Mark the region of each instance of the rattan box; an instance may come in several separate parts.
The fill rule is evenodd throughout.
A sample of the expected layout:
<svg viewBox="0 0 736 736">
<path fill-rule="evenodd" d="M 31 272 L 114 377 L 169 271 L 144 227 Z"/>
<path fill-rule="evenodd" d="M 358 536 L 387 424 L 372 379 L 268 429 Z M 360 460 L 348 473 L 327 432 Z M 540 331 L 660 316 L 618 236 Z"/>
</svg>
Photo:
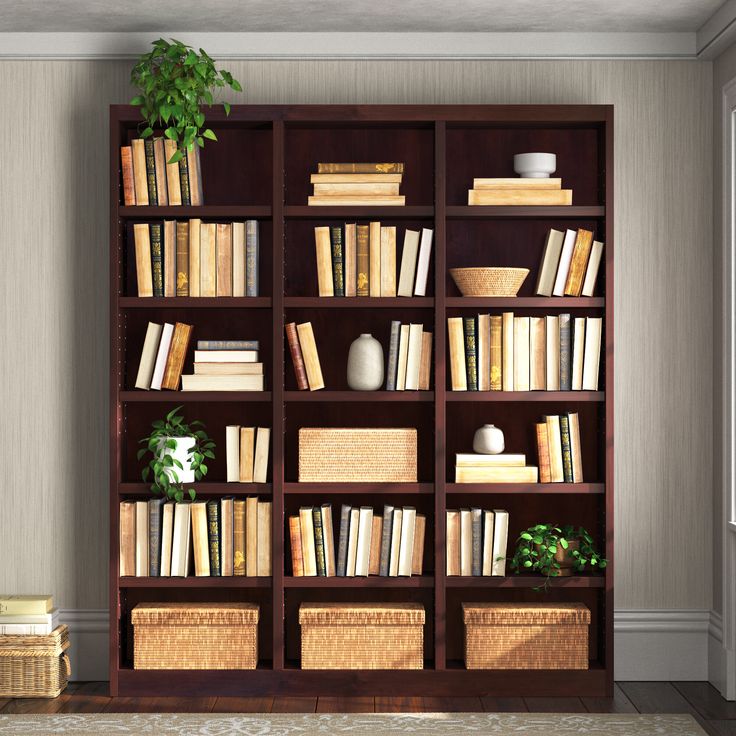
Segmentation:
<svg viewBox="0 0 736 736">
<path fill-rule="evenodd" d="M 134 629 L 134 669 L 160 670 L 165 669 L 255 669 L 258 661 L 257 635 L 259 608 L 256 604 L 236 602 L 232 603 L 167 603 L 139 604 L 133 609 L 131 618 Z"/>
<path fill-rule="evenodd" d="M 417 430 L 413 428 L 300 428 L 299 433 L 299 482 L 417 482 Z"/>
<path fill-rule="evenodd" d="M 66 652 L 69 647 L 68 629 L 66 625 L 60 625 L 50 635 L 0 635 L 0 697 L 36 697 L 55 698 L 65 689 L 71 672 L 69 659 Z"/>
<path fill-rule="evenodd" d="M 462 603 L 465 628 L 465 661 L 467 669 L 588 669 L 588 639 L 590 619 L 590 611 L 585 605 L 578 603 L 537 604 L 533 603 Z"/>
<path fill-rule="evenodd" d="M 377 670 L 382 669 L 423 669 L 423 629 L 425 613 L 423 606 L 415 603 L 302 603 L 299 610 L 299 621 L 301 628 L 301 669 Z"/>
</svg>

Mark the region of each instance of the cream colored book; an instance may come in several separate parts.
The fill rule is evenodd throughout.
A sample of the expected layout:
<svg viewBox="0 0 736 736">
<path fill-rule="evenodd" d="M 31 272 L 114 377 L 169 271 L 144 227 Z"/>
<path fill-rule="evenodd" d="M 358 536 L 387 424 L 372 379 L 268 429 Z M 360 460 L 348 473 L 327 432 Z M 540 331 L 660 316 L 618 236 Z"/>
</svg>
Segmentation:
<svg viewBox="0 0 736 736">
<path fill-rule="evenodd" d="M 463 467 L 523 467 L 526 463 L 526 456 L 523 454 L 508 454 L 504 453 L 493 455 L 470 453 L 456 453 L 456 467 Z"/>
<path fill-rule="evenodd" d="M 153 297 L 150 227 L 148 223 L 136 223 L 133 225 L 137 286 L 137 293 L 138 297 Z"/>
<path fill-rule="evenodd" d="M 570 438 L 571 454 L 573 477 L 573 483 L 584 483 L 583 473 L 581 441 L 580 437 L 579 416 L 577 412 L 572 413 L 568 413 L 568 422 Z"/>
<path fill-rule="evenodd" d="M 53 610 L 53 600 L 52 596 L 44 595 L 0 595 L 0 615 L 17 617 L 26 615 L 31 616 L 39 616 L 50 614 Z M 12 623 L 22 623 L 14 619 Z M 4 623 L 10 623 L 8 620 Z"/>
<path fill-rule="evenodd" d="M 371 542 L 369 560 L 368 575 L 379 575 L 380 569 L 380 556 L 382 536 L 383 522 L 382 516 L 377 515 L 373 515 L 372 521 Z"/>
<path fill-rule="evenodd" d="M 334 541 L 334 531 L 332 517 L 332 508 L 331 504 L 327 503 L 321 505 L 321 515 L 323 535 L 324 552 L 326 577 L 334 577 L 336 574 L 336 563 Z"/>
<path fill-rule="evenodd" d="M 200 229 L 200 297 L 216 297 L 216 292 L 217 259 L 216 256 L 216 223 L 202 223 Z"/>
<path fill-rule="evenodd" d="M 531 189 L 536 190 L 561 189 L 562 178 L 540 178 L 518 177 L 510 177 L 508 178 L 474 178 L 473 183 L 473 188 L 477 190 L 499 190 L 522 189 Z"/>
<path fill-rule="evenodd" d="M 330 195 L 308 196 L 308 206 L 405 206 L 405 199 L 404 195 L 374 195 L 366 194 L 364 195 Z"/>
<path fill-rule="evenodd" d="M 169 206 L 179 206 L 182 204 L 180 183 L 179 166 L 178 161 L 172 164 L 168 163 L 177 150 L 177 142 L 166 138 L 163 140 L 166 165 L 166 175 Z"/>
<path fill-rule="evenodd" d="M 240 434 L 239 471 L 239 482 L 244 483 L 253 483 L 253 469 L 255 445 L 255 427 L 240 427 Z"/>
<path fill-rule="evenodd" d="M 246 502 L 246 576 L 253 577 L 257 575 L 258 535 L 258 497 L 247 497 Z"/>
<path fill-rule="evenodd" d="M 530 390 L 535 391 L 542 391 L 546 389 L 546 348 L 545 317 L 533 317 L 530 320 L 529 348 L 530 370 Z"/>
<path fill-rule="evenodd" d="M 550 482 L 564 482 L 561 439 L 561 432 L 559 420 L 559 416 L 555 415 L 547 415 L 545 419 L 547 427 L 550 469 Z"/>
<path fill-rule="evenodd" d="M 406 387 L 406 380 L 410 330 L 410 325 L 401 325 L 400 330 L 398 359 L 397 364 L 396 391 L 403 391 Z"/>
<path fill-rule="evenodd" d="M 539 269 L 537 282 L 535 292 L 537 295 L 551 297 L 560 258 L 564 237 L 564 233 L 554 229 L 550 229 L 544 249 L 541 263 Z"/>
<path fill-rule="evenodd" d="M 149 516 L 148 505 L 146 501 L 137 501 L 135 509 L 136 522 L 135 525 L 135 542 L 136 546 L 135 563 L 135 575 L 138 577 L 145 577 L 149 576 Z"/>
<path fill-rule="evenodd" d="M 244 297 L 246 289 L 246 265 L 245 242 L 245 222 L 232 222 L 232 268 L 233 272 L 232 291 L 232 296 L 237 297 Z"/>
<path fill-rule="evenodd" d="M 446 576 L 456 576 L 460 575 L 460 512 L 456 510 L 446 510 Z"/>
<path fill-rule="evenodd" d="M 479 314 L 477 318 L 476 351 L 476 357 L 478 388 L 479 391 L 490 391 L 490 329 L 491 323 L 489 314 Z"/>
<path fill-rule="evenodd" d="M 194 375 L 209 375 L 213 376 L 224 375 L 263 375 L 263 363 L 243 363 L 239 362 L 233 363 L 222 363 L 194 362 Z"/>
<path fill-rule="evenodd" d="M 399 190 L 400 184 L 391 182 L 364 182 L 314 182 L 314 195 L 318 197 L 327 196 L 340 196 L 361 197 L 368 195 L 395 196 L 399 194 Z"/>
<path fill-rule="evenodd" d="M 401 184 L 403 174 L 399 173 L 319 173 L 310 175 L 310 183 L 315 184 L 326 184 L 375 183 L 388 183 Z"/>
<path fill-rule="evenodd" d="M 503 312 L 502 317 L 502 391 L 514 391 L 514 312 Z"/>
<path fill-rule="evenodd" d="M 162 245 L 163 253 L 163 297 L 176 297 L 176 291 L 177 274 L 176 267 L 177 223 L 173 220 L 164 220 L 163 225 L 163 241 Z"/>
<path fill-rule="evenodd" d="M 220 500 L 220 559 L 221 575 L 231 577 L 234 573 L 234 497 L 225 497 Z"/>
<path fill-rule="evenodd" d="M 461 317 L 452 317 L 448 319 L 448 343 L 450 359 L 451 391 L 467 391 L 467 378 L 465 358 L 464 341 L 463 322 Z"/>
<path fill-rule="evenodd" d="M 491 573 L 494 576 L 505 576 L 506 572 L 506 562 L 508 537 L 509 514 L 506 510 L 494 509 L 493 557 Z"/>
<path fill-rule="evenodd" d="M 240 425 L 228 425 L 226 428 L 226 482 L 239 482 L 240 435 Z"/>
<path fill-rule="evenodd" d="M 355 567 L 355 576 L 368 576 L 372 533 L 372 527 L 373 511 L 372 507 L 362 506 L 359 511 L 358 534 Z"/>
<path fill-rule="evenodd" d="M 189 220 L 189 297 L 197 297 L 201 296 L 200 241 L 201 235 L 201 219 L 194 218 Z"/>
<path fill-rule="evenodd" d="M 208 533 L 207 514 L 206 502 L 202 501 L 196 501 L 192 503 L 190 507 L 195 577 L 210 577 L 210 567 Z"/>
<path fill-rule="evenodd" d="M 493 557 L 494 520 L 494 512 L 486 510 L 483 514 L 482 553 L 482 576 L 488 576 L 492 575 Z"/>
<path fill-rule="evenodd" d="M 427 284 L 430 263 L 433 235 L 433 229 L 423 228 L 422 231 L 418 257 L 417 257 L 416 280 L 414 290 L 414 296 L 425 296 Z"/>
<path fill-rule="evenodd" d="M 162 577 L 167 577 L 171 576 L 172 547 L 173 539 L 173 527 L 175 503 L 170 501 L 163 505 L 162 523 L 161 532 L 161 552 L 160 573 Z"/>
<path fill-rule="evenodd" d="M 197 363 L 254 363 L 258 361 L 258 350 L 244 350 L 229 349 L 225 350 L 194 350 L 194 361 Z"/>
<path fill-rule="evenodd" d="M 514 391 L 530 391 L 530 317 L 516 317 L 514 320 Z"/>
<path fill-rule="evenodd" d="M 381 228 L 381 279 L 380 296 L 385 297 L 396 297 L 396 226 L 389 226 Z"/>
<path fill-rule="evenodd" d="M 568 228 L 565 232 L 560 258 L 553 288 L 553 296 L 564 296 L 565 287 L 571 263 L 577 232 Z"/>
<path fill-rule="evenodd" d="M 346 223 L 344 231 L 344 291 L 345 297 L 355 297 L 357 294 L 357 223 Z"/>
<path fill-rule="evenodd" d="M 582 390 L 583 380 L 583 371 L 585 340 L 585 330 L 586 318 L 576 317 L 573 322 L 572 359 L 572 365 L 571 386 L 572 390 Z"/>
<path fill-rule="evenodd" d="M 233 256 L 232 223 L 217 223 L 216 228 L 216 296 L 232 296 L 233 274 Z"/>
<path fill-rule="evenodd" d="M 145 206 L 149 205 L 149 201 L 146 166 L 145 144 L 143 139 L 138 138 L 131 141 L 133 169 L 134 175 L 134 186 L 137 206 Z"/>
<path fill-rule="evenodd" d="M 397 292 L 397 296 L 404 297 L 411 297 L 412 295 L 415 278 L 419 246 L 420 232 L 414 230 L 406 229 L 405 233 L 401 259 L 400 273 Z"/>
<path fill-rule="evenodd" d="M 307 322 L 297 325 L 297 331 L 310 390 L 311 391 L 319 390 L 324 388 L 324 382 L 316 344 L 311 322 Z"/>
<path fill-rule="evenodd" d="M 528 466 L 520 467 L 516 466 L 474 467 L 455 467 L 455 483 L 538 483 L 538 467 Z"/>
<path fill-rule="evenodd" d="M 162 330 L 152 376 L 150 388 L 154 390 L 161 390 L 166 365 L 174 330 L 174 325 L 170 323 L 164 323 Z"/>
<path fill-rule="evenodd" d="M 399 563 L 403 517 L 403 508 L 395 508 L 393 514 L 389 558 L 389 577 L 398 577 Z"/>
<path fill-rule="evenodd" d="M 460 509 L 460 576 L 472 576 L 472 512 L 468 509 Z"/>
<path fill-rule="evenodd" d="M 257 576 L 270 576 L 272 573 L 272 552 L 271 548 L 272 534 L 272 502 L 267 502 L 259 501 L 257 509 L 258 538 L 257 561 Z"/>
<path fill-rule="evenodd" d="M 547 315 L 545 319 L 546 347 L 545 357 L 546 367 L 546 390 L 551 391 L 559 391 L 560 385 L 560 348 L 559 315 Z"/>
<path fill-rule="evenodd" d="M 126 500 L 121 502 L 119 506 L 119 577 L 135 576 L 136 572 L 135 551 L 136 553 L 136 536 L 135 532 L 136 518 L 136 508 L 135 501 Z M 0 603 L 0 615 L 4 614 Z"/>
<path fill-rule="evenodd" d="M 524 189 L 488 190 L 490 189 L 468 190 L 468 205 L 503 206 L 567 206 L 572 205 L 572 189 L 530 189 Z"/>
<path fill-rule="evenodd" d="M 147 328 L 135 383 L 135 388 L 149 390 L 150 388 L 157 354 L 163 326 L 155 323 L 149 322 Z"/>
<path fill-rule="evenodd" d="M 411 575 L 422 575 L 423 568 L 424 545 L 426 526 L 426 516 L 422 514 L 416 514 L 414 529 L 414 540 L 412 556 Z"/>
<path fill-rule="evenodd" d="M 405 390 L 419 390 L 420 369 L 422 348 L 422 340 L 423 326 L 420 324 L 410 324 L 409 329 L 408 344 L 406 366 Z"/>
<path fill-rule="evenodd" d="M 355 577 L 356 573 L 356 568 L 358 544 L 360 517 L 360 508 L 351 508 L 350 513 L 350 519 L 348 537 L 346 572 L 346 577 Z"/>
<path fill-rule="evenodd" d="M 369 296 L 374 297 L 380 296 L 381 292 L 381 226 L 380 222 L 371 222 L 369 226 Z"/>
<path fill-rule="evenodd" d="M 267 474 L 269 453 L 270 441 L 270 428 L 258 427 L 256 435 L 254 463 L 253 464 L 253 482 L 258 483 L 267 483 Z"/>
<path fill-rule="evenodd" d="M 260 375 L 202 375 L 186 374 L 181 376 L 181 391 L 264 391 L 264 377 Z"/>
<path fill-rule="evenodd" d="M 595 286 L 602 259 L 603 251 L 603 243 L 598 241 L 593 241 L 592 247 L 582 287 L 581 296 L 590 297 L 594 296 Z"/>
<path fill-rule="evenodd" d="M 603 323 L 602 318 L 586 317 L 584 360 L 582 376 L 582 389 L 588 391 L 597 391 L 599 382 L 599 372 L 601 348 Z"/>
<path fill-rule="evenodd" d="M 187 577 L 189 573 L 191 551 L 190 547 L 191 531 L 191 516 L 190 512 L 191 504 L 187 502 L 175 504 L 171 560 L 171 577 Z"/>
<path fill-rule="evenodd" d="M 334 288 L 332 266 L 332 256 L 330 236 L 330 230 L 328 226 L 315 227 L 315 249 L 317 269 L 318 293 L 319 297 L 330 297 L 334 296 Z"/>
<path fill-rule="evenodd" d="M 413 559 L 416 516 L 416 508 L 407 506 L 402 508 L 402 522 L 400 546 L 398 566 L 398 576 L 411 576 Z"/>
</svg>

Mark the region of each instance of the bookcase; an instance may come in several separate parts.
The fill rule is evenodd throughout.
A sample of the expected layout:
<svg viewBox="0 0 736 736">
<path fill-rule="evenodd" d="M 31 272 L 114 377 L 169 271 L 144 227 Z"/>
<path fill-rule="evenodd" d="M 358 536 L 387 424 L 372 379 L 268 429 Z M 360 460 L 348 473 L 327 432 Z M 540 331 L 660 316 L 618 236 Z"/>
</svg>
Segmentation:
<svg viewBox="0 0 736 736">
<path fill-rule="evenodd" d="M 234 105 L 229 117 L 214 109 L 206 114 L 220 141 L 208 143 L 201 156 L 206 205 L 199 207 L 124 207 L 118 149 L 138 134 L 139 110 L 128 106 L 110 107 L 110 687 L 112 695 L 181 695 L 333 694 L 436 695 L 611 695 L 613 686 L 613 106 L 503 105 Z M 273 577 L 120 578 L 118 555 L 119 501 L 149 497 L 134 454 L 151 421 L 180 403 L 188 419 L 202 419 L 218 447 L 206 482 L 195 484 L 199 498 L 256 495 L 273 501 Z M 497 314 L 506 309 L 525 316 L 560 313 L 605 317 L 600 392 L 450 392 L 446 318 L 477 313 L 479 309 Z M 257 219 L 260 224 L 260 296 L 138 298 L 130 274 L 127 223 L 193 217 L 211 221 Z M 424 575 L 405 578 L 291 577 L 287 520 L 301 505 L 327 503 L 412 505 L 427 516 Z M 522 528 L 544 521 L 585 525 L 610 561 L 603 574 L 553 579 L 548 592 L 536 592 L 540 577 L 446 577 L 444 510 L 475 505 L 510 511 L 509 551 Z M 242 601 L 260 605 L 259 666 L 255 671 L 134 671 L 130 611 L 140 601 Z M 420 671 L 302 671 L 299 666 L 298 604 L 308 601 L 416 601 L 425 605 L 425 668 Z M 461 602 L 581 601 L 591 610 L 588 671 L 465 671 Z M 410 298 L 318 298 L 313 226 L 374 220 L 401 227 L 435 228 L 427 296 Z M 195 339 L 259 339 L 266 380 L 265 392 L 163 392 L 132 389 L 147 323 L 179 320 L 193 325 Z M 469 451 L 474 429 L 488 421 L 504 428 L 507 449 L 535 459 L 534 422 L 542 415 L 567 410 L 579 412 L 586 484 L 454 484 L 453 453 Z M 419 483 L 297 483 L 297 434 L 300 426 L 417 427 Z M 348 389 L 345 371 L 349 343 L 362 332 L 370 332 L 387 347 L 390 320 L 421 322 L 434 333 L 433 391 L 356 393 Z M 320 161 L 404 161 L 405 207 L 308 207 L 309 175 Z M 546 234 L 550 228 L 588 228 L 606 245 L 595 298 L 543 298 L 532 295 Z M 557 154 L 557 174 L 574 193 L 573 206 L 467 206 L 467 191 L 476 176 L 513 176 L 513 153 L 546 150 Z M 272 428 L 271 461 L 266 485 L 225 483 L 225 425 L 245 422 Z M 517 298 L 462 298 L 448 274 L 450 266 L 519 265 L 531 270 Z M 298 392 L 283 330 L 286 321 L 313 322 L 327 389 Z M 193 349 L 190 345 L 184 372 L 191 372 Z"/>
</svg>

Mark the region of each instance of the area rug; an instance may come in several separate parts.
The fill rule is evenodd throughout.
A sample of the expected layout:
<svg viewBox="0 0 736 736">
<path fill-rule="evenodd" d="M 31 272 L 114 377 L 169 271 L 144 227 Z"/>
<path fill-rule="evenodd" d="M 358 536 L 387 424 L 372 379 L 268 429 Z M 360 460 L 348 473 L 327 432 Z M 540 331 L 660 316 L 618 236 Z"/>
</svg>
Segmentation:
<svg viewBox="0 0 736 736">
<path fill-rule="evenodd" d="M 414 736 L 450 736 L 456 734 L 495 734 L 499 736 L 544 736 L 569 734 L 599 736 L 706 736 L 704 732 L 690 715 L 535 714 L 423 713 L 419 714 L 271 714 L 257 715 L 221 714 L 109 714 L 0 715 L 0 734 L 43 736 L 47 734 L 166 734 L 174 736 L 330 736 L 334 734 L 349 734 L 353 736 L 379 736 L 408 733 Z"/>
</svg>

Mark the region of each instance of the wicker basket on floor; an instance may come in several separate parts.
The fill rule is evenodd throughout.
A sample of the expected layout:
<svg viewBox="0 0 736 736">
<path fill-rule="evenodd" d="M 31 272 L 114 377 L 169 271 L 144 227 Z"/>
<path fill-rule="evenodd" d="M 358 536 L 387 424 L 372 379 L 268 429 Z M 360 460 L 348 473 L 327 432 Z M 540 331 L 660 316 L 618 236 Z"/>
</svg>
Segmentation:
<svg viewBox="0 0 736 736">
<path fill-rule="evenodd" d="M 249 603 L 157 603 L 153 604 L 139 604 L 133 609 L 131 617 L 134 628 L 134 669 L 160 670 L 165 669 L 186 669 L 190 670 L 211 669 L 255 669 L 258 661 L 257 632 L 259 609 L 257 605 Z"/>
<path fill-rule="evenodd" d="M 343 670 L 362 669 L 423 669 L 423 627 L 426 615 L 423 606 L 413 603 L 382 604 L 378 603 L 302 603 L 299 610 L 299 621 L 301 628 L 301 669 L 339 669 Z"/>
<path fill-rule="evenodd" d="M 588 669 L 588 633 L 590 621 L 590 610 L 581 603 L 530 604 L 498 603 L 462 603 L 465 628 L 465 660 L 467 669 Z"/>
<path fill-rule="evenodd" d="M 69 647 L 68 629 L 66 625 L 61 625 L 48 635 L 31 635 L 27 636 L 7 635 L 0 636 L 0 697 L 26 697 L 55 698 L 65 689 L 71 672 L 69 659 L 66 653 Z"/>
</svg>

